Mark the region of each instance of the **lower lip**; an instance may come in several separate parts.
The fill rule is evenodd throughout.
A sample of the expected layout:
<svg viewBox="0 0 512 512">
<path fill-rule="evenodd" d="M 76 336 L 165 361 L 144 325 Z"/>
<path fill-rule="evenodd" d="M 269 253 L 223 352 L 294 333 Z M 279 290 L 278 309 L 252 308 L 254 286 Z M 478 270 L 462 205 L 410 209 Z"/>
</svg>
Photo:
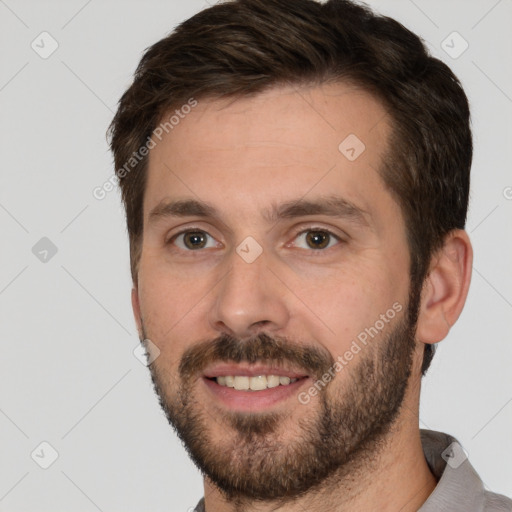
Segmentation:
<svg viewBox="0 0 512 512">
<path fill-rule="evenodd" d="M 244 411 L 254 411 L 268 408 L 273 406 L 288 399 L 293 398 L 298 402 L 298 390 L 311 379 L 307 377 L 301 378 L 294 382 L 287 385 L 282 385 L 258 391 L 242 391 L 226 386 L 221 386 L 214 380 L 203 377 L 203 381 L 211 393 L 223 404 L 229 408 Z"/>
</svg>

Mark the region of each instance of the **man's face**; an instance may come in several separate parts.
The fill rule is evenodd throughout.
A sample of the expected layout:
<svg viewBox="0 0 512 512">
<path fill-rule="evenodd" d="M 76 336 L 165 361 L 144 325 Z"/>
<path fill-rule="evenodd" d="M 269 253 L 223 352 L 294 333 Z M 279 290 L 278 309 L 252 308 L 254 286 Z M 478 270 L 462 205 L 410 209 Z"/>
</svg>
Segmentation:
<svg viewBox="0 0 512 512">
<path fill-rule="evenodd" d="M 414 327 L 408 320 L 409 256 L 402 213 L 378 174 L 390 129 L 384 108 L 368 94 L 354 87 L 339 84 L 299 90 L 281 87 L 250 98 L 227 101 L 200 100 L 197 106 L 151 149 L 144 205 L 144 237 L 133 306 L 144 336 L 157 346 L 161 353 L 151 366 L 152 377 L 163 408 L 200 469 L 228 496 L 269 499 L 296 495 L 354 466 L 357 459 L 369 459 L 399 412 L 409 377 L 414 348 Z"/>
</svg>

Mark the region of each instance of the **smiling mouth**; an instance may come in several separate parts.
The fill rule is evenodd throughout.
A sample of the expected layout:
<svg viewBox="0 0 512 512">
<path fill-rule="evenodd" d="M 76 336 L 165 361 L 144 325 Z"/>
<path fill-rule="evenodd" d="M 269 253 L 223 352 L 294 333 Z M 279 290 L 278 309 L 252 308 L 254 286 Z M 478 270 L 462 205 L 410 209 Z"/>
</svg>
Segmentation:
<svg viewBox="0 0 512 512">
<path fill-rule="evenodd" d="M 307 378 L 308 377 L 299 377 L 291 378 L 287 376 L 273 375 L 259 375 L 255 376 L 237 375 L 222 375 L 224 376 L 212 377 L 206 377 L 210 380 L 216 382 L 219 386 L 231 388 L 238 391 L 260 391 L 273 388 L 280 386 L 288 386 L 299 380 Z"/>
<path fill-rule="evenodd" d="M 302 372 L 273 367 L 236 365 L 219 365 L 206 371 L 202 379 L 213 401 L 233 411 L 257 413 L 265 411 L 280 404 L 293 399 L 301 388 L 311 379 Z"/>
</svg>

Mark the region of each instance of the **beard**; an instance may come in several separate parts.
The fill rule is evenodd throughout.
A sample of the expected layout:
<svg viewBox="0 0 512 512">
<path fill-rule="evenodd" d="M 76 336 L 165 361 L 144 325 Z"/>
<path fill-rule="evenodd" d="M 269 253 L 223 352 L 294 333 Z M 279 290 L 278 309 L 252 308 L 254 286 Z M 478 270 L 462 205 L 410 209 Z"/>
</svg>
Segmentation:
<svg viewBox="0 0 512 512">
<path fill-rule="evenodd" d="M 306 345 L 262 333 L 244 341 L 226 335 L 192 346 L 186 350 L 180 360 L 179 375 L 170 375 L 158 360 L 150 365 L 151 376 L 156 394 L 169 422 L 183 443 L 190 457 L 205 477 L 216 486 L 228 502 L 238 504 L 241 510 L 250 501 L 271 502 L 281 506 L 309 493 L 315 493 L 349 479 L 368 469 L 377 458 L 400 413 L 413 363 L 417 311 L 420 293 L 411 295 L 405 314 L 388 327 L 388 332 L 364 346 L 351 363 L 344 367 L 345 381 L 338 385 L 339 377 L 331 380 L 317 395 L 317 400 L 311 400 L 293 421 L 284 411 L 250 413 L 223 410 L 197 396 L 197 388 L 204 368 L 214 362 L 286 364 L 301 369 L 316 382 L 335 362 L 331 354 L 317 345 Z M 292 408 L 291 415 L 296 414 L 298 408 Z"/>
</svg>

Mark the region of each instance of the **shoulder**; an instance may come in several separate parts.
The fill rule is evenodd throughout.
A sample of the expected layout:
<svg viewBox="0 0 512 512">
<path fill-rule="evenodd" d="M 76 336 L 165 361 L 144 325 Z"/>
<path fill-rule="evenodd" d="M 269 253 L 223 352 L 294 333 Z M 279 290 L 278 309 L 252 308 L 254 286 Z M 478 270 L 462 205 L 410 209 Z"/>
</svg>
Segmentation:
<svg viewBox="0 0 512 512">
<path fill-rule="evenodd" d="M 204 497 L 200 499 L 200 500 L 193 511 L 194 512 L 205 512 Z"/>
<path fill-rule="evenodd" d="M 486 490 L 484 493 L 484 512 L 512 512 L 512 499 L 509 498 L 503 495 L 494 493 Z"/>
<path fill-rule="evenodd" d="M 449 510 L 453 512 L 512 512 L 512 500 L 506 496 L 492 492 L 486 489 L 481 479 L 469 461 L 465 451 L 456 438 L 443 432 L 421 429 L 421 440 L 425 458 L 432 472 L 438 481 L 437 486 L 421 508 L 421 512 L 436 512 L 440 510 Z"/>
</svg>

